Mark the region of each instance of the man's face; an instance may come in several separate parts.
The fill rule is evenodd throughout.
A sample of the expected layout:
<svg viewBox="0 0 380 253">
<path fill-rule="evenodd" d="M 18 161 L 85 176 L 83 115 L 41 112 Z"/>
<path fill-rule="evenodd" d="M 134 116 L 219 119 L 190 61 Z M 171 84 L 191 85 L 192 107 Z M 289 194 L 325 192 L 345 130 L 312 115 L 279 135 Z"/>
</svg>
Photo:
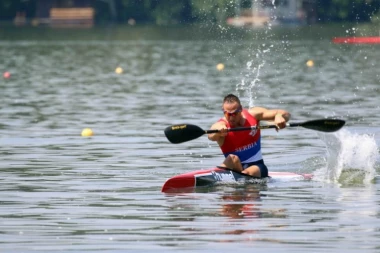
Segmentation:
<svg viewBox="0 0 380 253">
<path fill-rule="evenodd" d="M 237 102 L 232 102 L 234 103 L 224 103 L 222 108 L 226 119 L 230 124 L 232 127 L 237 126 L 240 121 L 242 116 L 241 115 L 242 108 L 241 107 Z"/>
</svg>

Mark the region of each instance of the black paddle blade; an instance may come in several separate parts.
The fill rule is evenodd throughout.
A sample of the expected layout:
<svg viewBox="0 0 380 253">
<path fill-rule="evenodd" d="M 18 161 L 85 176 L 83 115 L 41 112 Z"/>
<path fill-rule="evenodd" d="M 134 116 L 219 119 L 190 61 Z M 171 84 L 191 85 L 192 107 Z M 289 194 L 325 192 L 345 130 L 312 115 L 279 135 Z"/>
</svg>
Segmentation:
<svg viewBox="0 0 380 253">
<path fill-rule="evenodd" d="M 345 122 L 344 120 L 336 119 L 318 119 L 320 120 L 315 120 L 309 121 L 302 123 L 300 123 L 297 125 L 308 129 L 310 129 L 325 132 L 333 132 L 337 131 L 342 128 L 345 124 Z"/>
<path fill-rule="evenodd" d="M 174 125 L 167 127 L 164 131 L 165 135 L 170 142 L 176 144 L 192 140 L 197 138 L 201 136 L 206 133 L 204 130 L 199 127 L 195 125 L 187 124 L 181 124 L 179 125 Z"/>
</svg>

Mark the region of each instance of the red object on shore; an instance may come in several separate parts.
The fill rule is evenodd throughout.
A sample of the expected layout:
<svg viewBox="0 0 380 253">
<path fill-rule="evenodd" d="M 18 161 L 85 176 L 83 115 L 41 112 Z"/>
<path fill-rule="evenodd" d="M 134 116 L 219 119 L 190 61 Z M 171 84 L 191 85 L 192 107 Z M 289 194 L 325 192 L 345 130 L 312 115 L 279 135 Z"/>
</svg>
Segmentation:
<svg viewBox="0 0 380 253">
<path fill-rule="evenodd" d="M 380 44 L 380 36 L 376 36 L 374 37 L 337 37 L 332 39 L 333 43 L 346 44 Z"/>
<path fill-rule="evenodd" d="M 10 72 L 7 71 L 3 73 L 3 78 L 8 79 L 9 79 L 11 75 Z"/>
</svg>

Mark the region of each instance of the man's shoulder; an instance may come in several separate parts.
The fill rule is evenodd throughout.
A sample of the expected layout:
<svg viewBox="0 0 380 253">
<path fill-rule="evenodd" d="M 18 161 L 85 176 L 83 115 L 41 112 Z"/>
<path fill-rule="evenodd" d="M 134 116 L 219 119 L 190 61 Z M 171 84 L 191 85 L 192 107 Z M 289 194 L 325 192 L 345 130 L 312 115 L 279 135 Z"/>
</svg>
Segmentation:
<svg viewBox="0 0 380 253">
<path fill-rule="evenodd" d="M 254 111 L 258 111 L 267 110 L 266 108 L 259 106 L 256 106 L 248 108 L 249 111 L 254 110 Z"/>
<path fill-rule="evenodd" d="M 251 115 L 255 116 L 253 115 L 259 114 L 267 110 L 266 108 L 257 106 L 256 107 L 252 107 L 248 109 L 248 111 Z"/>
<path fill-rule="evenodd" d="M 265 110 L 267 110 L 266 108 L 260 107 L 252 107 L 248 109 L 248 113 L 257 120 L 261 120 L 263 114 Z"/>
</svg>

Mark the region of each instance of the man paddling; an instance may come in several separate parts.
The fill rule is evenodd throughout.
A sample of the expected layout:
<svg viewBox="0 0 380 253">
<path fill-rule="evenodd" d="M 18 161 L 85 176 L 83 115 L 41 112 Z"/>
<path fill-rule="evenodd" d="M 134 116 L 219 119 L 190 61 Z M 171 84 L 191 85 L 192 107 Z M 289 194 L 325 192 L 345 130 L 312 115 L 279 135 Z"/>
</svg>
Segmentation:
<svg viewBox="0 0 380 253">
<path fill-rule="evenodd" d="M 268 177 L 268 170 L 263 160 L 261 150 L 261 138 L 260 129 L 249 131 L 227 131 L 228 128 L 242 127 L 259 126 L 260 120 L 273 121 L 277 128 L 276 130 L 286 128 L 286 123 L 290 117 L 290 113 L 281 109 L 268 109 L 261 107 L 254 107 L 247 109 L 243 109 L 239 98 L 232 94 L 228 94 L 223 101 L 222 108 L 224 116 L 211 126 L 211 129 L 221 130 L 220 132 L 208 134 L 208 138 L 212 141 L 216 141 L 224 154 L 225 158 L 221 166 L 230 168 L 236 171 L 241 172 L 256 177 Z"/>
</svg>

